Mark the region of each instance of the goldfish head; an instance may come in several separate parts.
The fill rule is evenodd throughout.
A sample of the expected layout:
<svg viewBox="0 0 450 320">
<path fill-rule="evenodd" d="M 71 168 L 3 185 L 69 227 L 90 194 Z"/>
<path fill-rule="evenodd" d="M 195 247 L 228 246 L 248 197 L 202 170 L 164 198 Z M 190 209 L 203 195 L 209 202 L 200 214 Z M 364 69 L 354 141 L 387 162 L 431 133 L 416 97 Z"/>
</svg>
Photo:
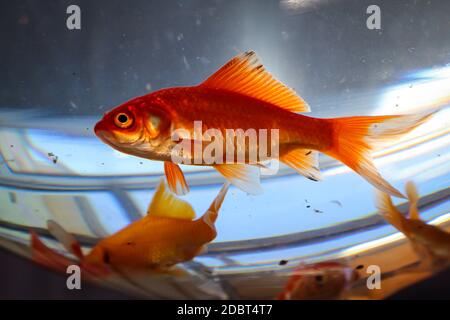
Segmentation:
<svg viewBox="0 0 450 320">
<path fill-rule="evenodd" d="M 110 263 L 110 256 L 106 249 L 101 246 L 96 245 L 93 249 L 92 249 L 86 257 L 86 261 L 87 261 L 92 264 L 101 265 L 109 265 Z"/>
<path fill-rule="evenodd" d="M 140 97 L 129 101 L 117 107 L 105 114 L 101 120 L 96 124 L 94 130 L 96 135 L 104 142 L 116 149 L 122 152 L 142 157 L 154 159 L 160 151 L 158 148 L 167 138 L 170 125 L 170 121 L 167 113 L 150 100 L 145 97 Z"/>
</svg>

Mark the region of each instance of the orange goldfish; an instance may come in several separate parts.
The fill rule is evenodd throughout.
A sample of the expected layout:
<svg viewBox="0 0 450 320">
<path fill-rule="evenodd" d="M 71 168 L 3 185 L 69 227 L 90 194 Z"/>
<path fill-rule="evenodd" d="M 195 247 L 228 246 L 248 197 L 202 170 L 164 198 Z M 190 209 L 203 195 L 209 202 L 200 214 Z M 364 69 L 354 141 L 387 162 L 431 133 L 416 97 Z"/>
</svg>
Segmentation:
<svg viewBox="0 0 450 320">
<path fill-rule="evenodd" d="M 404 196 L 379 174 L 372 161 L 371 152 L 382 143 L 388 142 L 407 133 L 427 120 L 433 113 L 406 115 L 364 116 L 324 119 L 309 117 L 297 113 L 310 111 L 308 104 L 292 90 L 284 85 L 267 72 L 254 52 L 246 52 L 235 57 L 202 83 L 195 86 L 163 89 L 131 100 L 109 111 L 95 126 L 95 133 L 103 141 L 119 151 L 136 156 L 164 162 L 165 172 L 170 189 L 178 194 L 188 193 L 188 187 L 178 163 L 173 160 L 173 151 L 177 150 L 176 145 L 183 141 L 195 147 L 199 145 L 202 151 L 201 159 L 194 153 L 187 152 L 181 155 L 187 164 L 212 166 L 230 182 L 248 193 L 255 194 L 260 192 L 260 167 L 265 160 L 276 159 L 291 167 L 299 173 L 313 180 L 319 180 L 321 176 L 318 166 L 318 152 L 322 152 L 343 162 L 380 190 L 399 197 Z M 277 131 L 276 141 L 268 146 L 265 138 L 248 144 L 236 142 L 234 137 L 228 138 L 227 130 L 246 132 L 266 130 Z M 212 139 L 205 133 L 211 128 L 220 132 L 223 140 L 219 144 L 232 147 L 221 154 L 206 154 Z M 256 160 L 250 161 L 250 151 L 258 152 Z M 278 150 L 275 155 L 259 152 L 263 150 Z M 196 131 L 195 122 L 201 123 L 200 134 Z"/>
<path fill-rule="evenodd" d="M 61 242 L 68 251 L 73 253 L 80 261 L 80 267 L 92 274 L 108 274 L 108 270 L 135 269 L 145 269 L 163 272 L 175 264 L 191 260 L 205 249 L 205 245 L 212 241 L 216 236 L 215 222 L 220 208 L 230 184 L 225 184 L 205 214 L 194 221 L 195 213 L 190 204 L 177 198 L 166 189 L 165 184 L 161 182 L 148 209 L 147 215 L 143 218 L 132 223 L 123 229 L 99 242 L 85 257 L 77 241 L 56 223 L 49 220 L 48 226 L 50 233 Z M 64 256 L 46 247 L 33 232 L 32 235 L 32 252 L 35 261 L 58 270 L 63 270 L 74 262 Z"/>
<path fill-rule="evenodd" d="M 286 285 L 282 293 L 278 295 L 277 300 L 300 300 L 335 299 L 343 298 L 346 291 L 353 281 L 358 280 L 358 275 L 356 271 L 349 267 L 340 263 L 334 262 L 323 262 L 311 265 L 301 265 L 295 269 L 292 275 Z"/>
<path fill-rule="evenodd" d="M 421 265 L 425 268 L 437 269 L 446 266 L 450 263 L 450 234 L 442 230 L 435 226 L 428 224 L 420 219 L 419 213 L 417 207 L 418 197 L 416 188 L 413 182 L 408 182 L 406 186 L 407 195 L 410 202 L 409 214 L 408 218 L 401 214 L 393 204 L 389 195 L 381 192 L 377 192 L 377 206 L 381 215 L 392 225 L 409 239 L 415 251 L 421 259 Z"/>
</svg>

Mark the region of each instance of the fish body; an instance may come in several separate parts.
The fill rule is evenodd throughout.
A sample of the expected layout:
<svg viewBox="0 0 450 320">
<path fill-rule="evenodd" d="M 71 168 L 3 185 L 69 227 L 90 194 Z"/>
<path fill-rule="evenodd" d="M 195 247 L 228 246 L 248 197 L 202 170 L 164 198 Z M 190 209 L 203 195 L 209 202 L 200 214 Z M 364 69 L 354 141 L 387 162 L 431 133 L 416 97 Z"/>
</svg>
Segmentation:
<svg viewBox="0 0 450 320">
<path fill-rule="evenodd" d="M 334 262 L 324 262 L 311 265 L 301 265 L 294 270 L 285 287 L 282 293 L 278 294 L 277 300 L 309 300 L 338 299 L 343 298 L 346 290 L 358 277 L 356 271 L 349 267 L 340 263 Z"/>
<path fill-rule="evenodd" d="M 390 198 L 386 193 L 377 192 L 377 206 L 381 215 L 398 230 L 404 234 L 410 241 L 414 249 L 421 259 L 422 266 L 433 268 L 442 268 L 450 263 L 450 233 L 447 232 L 435 226 L 428 224 L 420 219 L 419 213 L 417 207 L 418 197 L 415 185 L 411 182 L 407 182 L 407 193 L 410 204 L 409 215 L 406 217 L 394 206 Z"/>
<path fill-rule="evenodd" d="M 54 222 L 49 222 L 49 231 L 71 252 L 78 257 L 83 267 L 87 269 L 96 269 L 92 267 L 100 266 L 114 271 L 123 270 L 146 270 L 163 271 L 178 263 L 191 260 L 205 249 L 205 245 L 215 238 L 217 233 L 214 225 L 220 208 L 228 189 L 229 185 L 225 184 L 205 214 L 199 218 L 194 220 L 195 212 L 187 202 L 177 198 L 166 189 L 165 184 L 161 182 L 148 209 L 147 215 L 141 219 L 136 221 L 114 234 L 100 241 L 87 255 L 83 255 L 80 248 L 71 235 L 66 232 Z M 46 247 L 37 237 L 32 235 L 32 248 L 37 261 L 54 268 L 71 264 L 67 258 Z"/>
<path fill-rule="evenodd" d="M 266 71 L 254 52 L 247 52 L 234 58 L 198 86 L 163 89 L 131 100 L 109 111 L 95 126 L 95 132 L 100 139 L 119 151 L 148 159 L 164 161 L 166 175 L 171 190 L 179 194 L 187 193 L 188 188 L 178 163 L 213 166 L 229 181 L 248 193 L 259 193 L 259 170 L 253 169 L 267 160 L 276 159 L 291 167 L 299 173 L 313 180 L 321 180 L 318 164 L 318 152 L 323 152 L 343 162 L 379 189 L 396 196 L 404 196 L 383 179 L 374 166 L 370 154 L 374 149 L 410 131 L 428 119 L 432 113 L 411 115 L 389 116 L 369 116 L 322 119 L 306 116 L 298 113 L 309 111 L 309 105 L 293 91 L 275 79 Z M 240 130 L 245 133 L 255 132 L 257 139 L 240 140 L 226 135 L 229 130 L 235 133 Z M 208 152 L 213 142 L 222 147 L 222 152 Z M 184 141 L 188 147 L 179 152 L 177 145 Z M 179 158 L 174 160 L 174 151 L 178 152 Z M 265 129 L 266 136 L 260 134 Z"/>
<path fill-rule="evenodd" d="M 312 148 L 320 150 L 327 150 L 331 141 L 331 124 L 318 119 L 294 113 L 268 102 L 236 92 L 230 92 L 220 89 L 198 86 L 190 87 L 166 89 L 155 92 L 154 96 L 165 102 L 167 112 L 171 112 L 173 128 L 187 129 L 192 137 L 194 133 L 193 122 L 201 120 L 205 130 L 209 128 L 217 128 L 225 136 L 225 129 L 241 129 L 245 131 L 250 129 L 261 130 L 280 129 L 279 146 L 284 150 L 289 150 L 288 145 L 295 144 L 302 148 Z"/>
</svg>

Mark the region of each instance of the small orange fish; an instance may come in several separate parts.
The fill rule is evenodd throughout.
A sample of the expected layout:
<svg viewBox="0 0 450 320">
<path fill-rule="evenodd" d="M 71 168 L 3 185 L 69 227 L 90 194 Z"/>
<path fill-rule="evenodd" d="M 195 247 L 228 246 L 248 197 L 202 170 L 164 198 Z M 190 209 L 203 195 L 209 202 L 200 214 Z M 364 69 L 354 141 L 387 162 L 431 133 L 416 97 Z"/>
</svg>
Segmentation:
<svg viewBox="0 0 450 320">
<path fill-rule="evenodd" d="M 77 241 L 56 223 L 51 221 L 48 224 L 50 233 L 58 239 L 68 251 L 73 253 L 81 262 L 80 266 L 94 274 L 107 274 L 107 272 L 95 272 L 101 270 L 144 269 L 158 271 L 163 271 L 178 263 L 191 260 L 205 249 L 205 245 L 212 241 L 216 236 L 215 222 L 220 208 L 230 184 L 225 184 L 205 214 L 194 221 L 195 213 L 190 204 L 177 198 L 166 189 L 165 184 L 161 182 L 152 200 L 145 217 L 132 223 L 123 229 L 99 242 L 85 257 Z M 58 270 L 64 270 L 69 265 L 75 263 L 66 257 L 48 248 L 32 232 L 32 251 L 35 261 Z"/>
<path fill-rule="evenodd" d="M 401 214 L 393 204 L 390 197 L 386 194 L 381 192 L 377 192 L 377 206 L 381 215 L 392 225 L 409 239 L 414 249 L 421 259 L 421 265 L 425 268 L 437 269 L 450 264 L 450 234 L 433 225 L 430 225 L 421 220 L 419 214 L 417 207 L 418 197 L 416 188 L 413 182 L 408 182 L 406 186 L 407 195 L 410 202 L 409 216 L 407 217 Z"/>
<path fill-rule="evenodd" d="M 333 299 L 343 299 L 345 292 L 352 283 L 358 279 L 358 275 L 356 271 L 349 267 L 340 263 L 334 262 L 324 262 L 311 265 L 301 265 L 295 269 L 292 275 L 286 285 L 282 293 L 278 295 L 277 300 L 310 300 Z"/>
<path fill-rule="evenodd" d="M 168 184 L 172 191 L 181 194 L 188 192 L 188 187 L 182 172 L 177 163 L 173 161 L 173 151 L 179 142 L 186 141 L 194 146 L 200 145 L 202 152 L 199 162 L 195 152 L 182 154 L 189 164 L 212 166 L 230 182 L 248 193 L 255 194 L 261 193 L 259 171 L 263 161 L 274 158 L 293 168 L 299 173 L 313 180 L 319 180 L 321 176 L 318 166 L 318 152 L 322 152 L 343 162 L 377 188 L 394 196 L 403 197 L 401 193 L 380 176 L 372 161 L 371 152 L 382 143 L 389 142 L 407 133 L 427 120 L 433 113 L 406 115 L 364 116 L 324 119 L 309 117 L 299 114 L 310 110 L 308 105 L 294 91 L 275 79 L 267 72 L 254 52 L 246 52 L 235 57 L 202 83 L 195 86 L 163 89 L 131 100 L 109 111 L 95 126 L 95 133 L 103 141 L 121 152 L 149 159 L 163 161 Z M 243 145 L 232 139 L 218 143 L 225 146 L 233 145 L 219 156 L 205 153 L 211 142 L 205 133 L 211 128 L 219 131 L 223 137 L 227 137 L 227 130 L 244 130 L 266 131 L 278 130 L 278 138 L 272 146 L 264 139 Z M 195 122 L 201 122 L 201 135 L 196 137 Z M 276 147 L 278 154 L 259 153 L 264 148 L 272 150 Z M 257 160 L 250 161 L 250 152 L 257 150 Z M 185 135 L 179 134 L 179 141 L 174 140 L 174 133 L 181 130 Z M 233 155 L 230 162 L 229 154 Z"/>
</svg>

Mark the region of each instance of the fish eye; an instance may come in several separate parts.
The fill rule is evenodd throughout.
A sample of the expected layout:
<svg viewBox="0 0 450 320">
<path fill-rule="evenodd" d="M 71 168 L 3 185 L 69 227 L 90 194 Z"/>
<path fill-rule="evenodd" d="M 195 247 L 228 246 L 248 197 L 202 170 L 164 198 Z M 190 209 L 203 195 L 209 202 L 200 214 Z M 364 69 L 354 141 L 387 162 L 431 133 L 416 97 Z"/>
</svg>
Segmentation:
<svg viewBox="0 0 450 320">
<path fill-rule="evenodd" d="M 114 121 L 116 125 L 117 126 L 124 129 L 129 127 L 132 125 L 133 121 L 132 116 L 131 118 L 128 114 L 121 112 L 123 113 L 119 113 L 115 116 Z"/>
<path fill-rule="evenodd" d="M 315 278 L 316 282 L 320 284 L 323 283 L 324 279 L 325 278 L 321 275 L 319 275 L 315 276 Z"/>
</svg>

